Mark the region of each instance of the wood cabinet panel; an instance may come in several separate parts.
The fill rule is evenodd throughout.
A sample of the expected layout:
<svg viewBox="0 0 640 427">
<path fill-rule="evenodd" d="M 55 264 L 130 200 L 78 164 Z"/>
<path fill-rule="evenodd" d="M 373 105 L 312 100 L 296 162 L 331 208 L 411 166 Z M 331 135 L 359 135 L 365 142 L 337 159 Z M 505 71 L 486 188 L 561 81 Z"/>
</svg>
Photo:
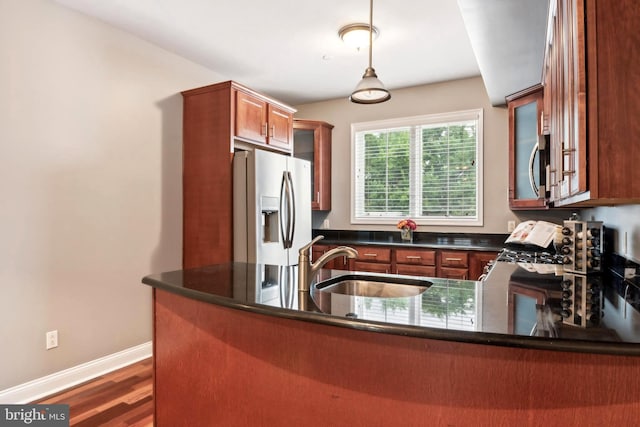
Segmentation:
<svg viewBox="0 0 640 427">
<path fill-rule="evenodd" d="M 438 277 L 443 278 L 461 280 L 468 280 L 469 276 L 469 270 L 466 268 L 441 267 L 438 273 Z"/>
<path fill-rule="evenodd" d="M 406 275 L 421 276 L 430 277 L 437 277 L 436 266 L 420 265 L 396 264 L 394 274 Z"/>
<path fill-rule="evenodd" d="M 293 124 L 294 132 L 294 141 L 293 154 L 295 157 L 302 158 L 311 162 L 313 167 L 312 196 L 312 210 L 331 210 L 331 155 L 332 133 L 333 125 L 321 121 L 303 120 L 296 119 Z"/>
<path fill-rule="evenodd" d="M 277 104 L 273 101 L 247 89 L 236 86 L 235 95 L 235 114 L 234 137 L 240 140 L 265 146 L 276 149 L 280 151 L 291 152 L 293 144 L 293 114 L 295 110 L 282 104 Z"/>
<path fill-rule="evenodd" d="M 294 110 L 289 110 L 278 102 L 231 81 L 228 81 L 182 92 L 183 100 L 183 267 L 188 268 L 233 261 L 233 245 L 232 164 L 235 141 L 239 138 L 265 147 L 267 111 L 270 105 L 274 105 L 292 115 Z M 289 132 L 292 138 L 292 125 L 288 124 Z"/>
<path fill-rule="evenodd" d="M 267 102 L 241 91 L 236 91 L 236 105 L 235 128 L 235 136 L 248 139 L 260 143 L 267 144 Z"/>
<path fill-rule="evenodd" d="M 434 250 L 401 249 L 395 249 L 395 263 L 402 264 L 432 266 L 436 266 L 436 251 Z"/>
<path fill-rule="evenodd" d="M 417 338 L 371 332 L 261 315 L 196 301 L 155 289 L 153 341 L 155 423 L 159 426 L 227 426 L 243 424 L 248 425 L 300 425 L 302 420 L 323 420 L 325 425 L 355 426 L 444 425 L 471 426 L 559 426 L 631 426 L 637 424 L 640 404 L 636 396 L 640 366 L 636 357 L 538 350 Z M 292 405 L 292 396 L 315 396 Z M 273 351 L 278 348 L 293 348 L 297 351 Z"/>
<path fill-rule="evenodd" d="M 267 144 L 281 148 L 282 148 L 288 151 L 292 151 L 293 141 L 293 116 L 292 112 L 273 105 L 268 105 L 268 137 Z"/>
<path fill-rule="evenodd" d="M 468 267 L 469 263 L 469 253 L 461 251 L 440 251 L 440 266 L 453 267 Z"/>
<path fill-rule="evenodd" d="M 391 249 L 386 247 L 372 246 L 353 246 L 358 252 L 357 261 L 378 262 L 382 262 L 391 263 Z"/>
<path fill-rule="evenodd" d="M 543 129 L 543 87 L 539 85 L 507 98 L 509 118 L 509 205 L 512 210 L 523 209 L 547 209 L 546 182 L 547 148 L 545 139 L 542 135 Z"/>
<path fill-rule="evenodd" d="M 470 253 L 469 264 L 469 280 L 478 280 L 484 272 L 485 268 L 489 262 L 495 260 L 498 254 L 497 252 L 486 252 L 474 251 Z"/>
<path fill-rule="evenodd" d="M 391 263 L 369 262 L 356 260 L 352 262 L 352 266 L 351 270 L 356 271 L 368 272 L 383 273 L 387 274 L 391 272 Z"/>
<path fill-rule="evenodd" d="M 640 85 L 640 55 L 629 55 L 636 50 L 637 29 L 640 25 L 640 9 L 634 0 L 607 2 L 595 0 L 557 0 L 551 10 L 552 26 L 545 62 L 545 92 L 549 89 L 547 105 L 550 125 L 551 164 L 550 171 L 551 199 L 555 206 L 590 206 L 640 203 L 640 187 L 632 184 L 640 180 L 640 149 L 637 144 L 629 144 L 629 135 L 634 135 L 639 131 L 640 99 L 635 95 Z"/>
</svg>

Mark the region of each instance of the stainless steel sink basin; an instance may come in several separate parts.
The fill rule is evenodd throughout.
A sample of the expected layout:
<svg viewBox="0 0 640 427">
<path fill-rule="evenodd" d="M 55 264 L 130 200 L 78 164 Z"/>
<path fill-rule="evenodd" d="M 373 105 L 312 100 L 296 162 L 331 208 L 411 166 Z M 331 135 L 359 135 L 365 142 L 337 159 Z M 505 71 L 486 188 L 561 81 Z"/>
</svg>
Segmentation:
<svg viewBox="0 0 640 427">
<path fill-rule="evenodd" d="M 419 295 L 426 291 L 432 283 L 428 281 L 414 278 L 407 278 L 400 276 L 374 276 L 355 274 L 349 274 L 335 277 L 325 280 L 316 284 L 315 289 L 321 293 L 337 294 L 353 296 L 358 296 L 376 298 L 399 298 L 414 297 Z"/>
</svg>

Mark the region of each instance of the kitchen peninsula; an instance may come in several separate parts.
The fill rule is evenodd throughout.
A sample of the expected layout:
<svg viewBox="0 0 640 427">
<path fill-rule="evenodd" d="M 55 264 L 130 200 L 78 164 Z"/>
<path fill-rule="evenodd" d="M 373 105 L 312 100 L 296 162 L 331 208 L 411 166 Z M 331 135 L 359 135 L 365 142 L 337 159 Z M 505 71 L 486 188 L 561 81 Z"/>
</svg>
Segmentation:
<svg viewBox="0 0 640 427">
<path fill-rule="evenodd" d="M 295 277 L 295 268 L 239 263 L 229 263 L 146 276 L 142 281 L 154 288 L 154 318 L 155 414 L 158 425 L 220 425 L 231 426 L 322 425 L 379 426 L 394 425 L 632 425 L 640 414 L 640 344 L 620 333 L 550 337 L 521 336 L 509 330 L 509 305 L 504 299 L 510 283 L 434 279 L 419 300 L 406 298 L 407 321 L 391 315 L 401 312 L 401 301 L 383 303 L 375 299 L 337 301 L 325 306 L 316 291 L 299 294 L 294 281 L 264 279 L 270 277 Z M 637 310 L 617 295 L 607 295 L 612 323 L 626 321 L 624 328 L 639 329 Z M 454 295 L 465 295 L 467 321 L 455 323 L 456 309 L 444 306 L 449 299 L 429 295 Z M 416 323 L 416 318 L 428 316 L 425 301 L 441 304 L 429 327 Z M 349 273 L 322 269 L 319 280 Z M 344 308 L 352 307 L 354 313 L 345 313 Z M 500 273 L 495 268 L 489 276 Z"/>
</svg>

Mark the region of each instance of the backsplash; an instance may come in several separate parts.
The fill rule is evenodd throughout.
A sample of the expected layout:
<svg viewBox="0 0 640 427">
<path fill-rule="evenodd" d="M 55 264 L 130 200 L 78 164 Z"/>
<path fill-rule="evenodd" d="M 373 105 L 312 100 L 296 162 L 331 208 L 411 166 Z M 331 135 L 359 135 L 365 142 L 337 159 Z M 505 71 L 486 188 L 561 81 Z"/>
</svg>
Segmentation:
<svg viewBox="0 0 640 427">
<path fill-rule="evenodd" d="M 504 247 L 504 242 L 509 234 L 454 233 L 420 232 L 413 232 L 413 243 L 417 245 L 438 245 L 467 247 L 483 247 L 489 250 L 498 250 Z M 403 243 L 399 231 L 378 231 L 344 230 L 313 229 L 313 237 L 323 235 L 326 241 L 336 241 L 359 242 L 399 244 Z"/>
</svg>

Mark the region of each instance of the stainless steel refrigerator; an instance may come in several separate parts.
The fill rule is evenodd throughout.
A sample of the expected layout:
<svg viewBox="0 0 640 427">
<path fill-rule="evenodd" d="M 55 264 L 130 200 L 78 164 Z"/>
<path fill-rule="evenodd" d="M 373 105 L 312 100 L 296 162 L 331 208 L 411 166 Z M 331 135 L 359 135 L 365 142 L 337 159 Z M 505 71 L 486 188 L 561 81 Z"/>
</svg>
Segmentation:
<svg viewBox="0 0 640 427">
<path fill-rule="evenodd" d="M 238 151 L 234 154 L 234 201 L 234 261 L 279 265 L 297 265 L 298 250 L 311 240 L 311 164 L 307 161 L 262 150 Z"/>
</svg>

